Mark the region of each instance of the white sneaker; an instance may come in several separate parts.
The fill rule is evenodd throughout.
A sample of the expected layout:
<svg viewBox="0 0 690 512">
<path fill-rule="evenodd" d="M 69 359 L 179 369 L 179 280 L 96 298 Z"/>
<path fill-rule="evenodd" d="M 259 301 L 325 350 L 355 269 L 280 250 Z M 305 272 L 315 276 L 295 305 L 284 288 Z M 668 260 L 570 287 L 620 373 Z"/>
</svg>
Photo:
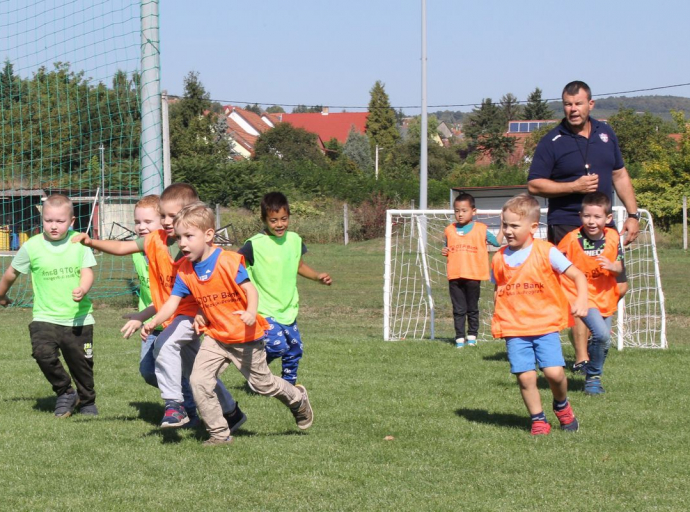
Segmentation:
<svg viewBox="0 0 690 512">
<path fill-rule="evenodd" d="M 456 341 L 456 348 L 464 348 L 466 344 L 465 342 L 465 338 L 457 338 Z"/>
</svg>

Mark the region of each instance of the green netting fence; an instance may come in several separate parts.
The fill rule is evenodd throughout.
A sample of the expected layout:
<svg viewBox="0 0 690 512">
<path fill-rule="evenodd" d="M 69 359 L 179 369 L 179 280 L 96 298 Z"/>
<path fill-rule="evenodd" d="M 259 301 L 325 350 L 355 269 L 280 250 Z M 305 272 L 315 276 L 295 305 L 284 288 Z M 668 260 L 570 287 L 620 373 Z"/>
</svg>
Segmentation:
<svg viewBox="0 0 690 512">
<path fill-rule="evenodd" d="M 51 193 L 65 193 L 75 202 L 75 230 L 88 232 L 94 238 L 127 239 L 133 236 L 133 206 L 143 193 L 159 192 L 160 182 L 142 177 L 142 166 L 157 175 L 162 167 L 160 145 L 160 90 L 158 69 L 150 69 L 144 66 L 158 66 L 158 60 L 142 58 L 148 52 L 159 52 L 157 37 L 157 1 L 123 0 L 49 0 L 28 2 L 24 0 L 0 0 L 0 57 L 2 64 L 0 75 L 0 252 L 3 271 L 26 238 L 41 232 L 41 200 Z M 97 255 L 96 281 L 90 295 L 95 300 L 131 296 L 137 285 L 130 258 Z M 29 277 L 20 277 L 9 294 L 17 305 L 31 305 L 32 295 Z M 145 129 L 155 132 L 142 149 L 142 99 L 158 106 L 158 110 L 143 115 L 156 118 Z M 153 40 L 142 28 L 147 23 L 156 27 Z"/>
</svg>

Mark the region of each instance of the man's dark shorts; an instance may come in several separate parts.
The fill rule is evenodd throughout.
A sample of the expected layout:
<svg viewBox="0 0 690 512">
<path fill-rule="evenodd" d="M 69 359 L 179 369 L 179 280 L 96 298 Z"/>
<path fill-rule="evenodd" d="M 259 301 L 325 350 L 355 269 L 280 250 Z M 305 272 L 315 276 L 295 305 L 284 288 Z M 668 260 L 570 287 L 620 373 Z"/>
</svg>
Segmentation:
<svg viewBox="0 0 690 512">
<path fill-rule="evenodd" d="M 568 225 L 548 225 L 547 237 L 548 241 L 557 246 L 564 237 L 570 232 L 581 227 L 581 225 L 576 226 Z M 626 272 L 625 263 L 623 260 L 622 272 L 616 276 L 616 283 L 627 283 L 627 277 Z"/>
</svg>

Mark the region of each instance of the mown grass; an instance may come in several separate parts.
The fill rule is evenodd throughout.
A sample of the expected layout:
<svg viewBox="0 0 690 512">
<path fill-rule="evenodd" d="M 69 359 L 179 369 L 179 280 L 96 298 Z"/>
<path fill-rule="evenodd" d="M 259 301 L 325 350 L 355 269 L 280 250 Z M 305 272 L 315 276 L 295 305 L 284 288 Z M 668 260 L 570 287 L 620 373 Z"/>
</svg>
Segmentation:
<svg viewBox="0 0 690 512">
<path fill-rule="evenodd" d="M 29 310 L 17 308 L 1 312 L 3 339 L 0 350 L 4 377 L 0 383 L 0 472 L 3 484 L 2 510 L 396 510 L 534 510 L 539 508 L 585 510 L 688 510 L 690 503 L 687 481 L 689 430 L 686 426 L 690 386 L 690 346 L 685 339 L 690 315 L 690 300 L 685 293 L 690 257 L 681 251 L 661 251 L 667 305 L 669 350 L 612 350 L 605 372 L 606 396 L 584 397 L 581 378 L 571 379 L 571 400 L 583 427 L 574 435 L 554 430 L 550 436 L 534 439 L 528 434 L 529 423 L 500 341 L 460 351 L 443 341 L 382 342 L 383 243 L 374 241 L 346 246 L 309 246 L 308 263 L 331 273 L 335 283 L 330 288 L 302 280 L 300 325 L 307 348 L 298 379 L 308 387 L 315 411 L 315 423 L 307 433 L 299 433 L 289 412 L 277 401 L 250 393 L 236 370 L 229 369 L 223 378 L 250 418 L 231 447 L 202 448 L 203 431 L 161 432 L 156 426 L 163 412 L 159 395 L 138 376 L 138 342 L 119 339 L 121 308 L 98 308 L 95 353 L 99 418 L 53 419 L 55 398 L 31 356 L 28 335 Z M 541 381 L 542 395 L 551 422 L 547 385 Z M 572 359 L 572 350 L 565 346 L 566 357 Z"/>
</svg>

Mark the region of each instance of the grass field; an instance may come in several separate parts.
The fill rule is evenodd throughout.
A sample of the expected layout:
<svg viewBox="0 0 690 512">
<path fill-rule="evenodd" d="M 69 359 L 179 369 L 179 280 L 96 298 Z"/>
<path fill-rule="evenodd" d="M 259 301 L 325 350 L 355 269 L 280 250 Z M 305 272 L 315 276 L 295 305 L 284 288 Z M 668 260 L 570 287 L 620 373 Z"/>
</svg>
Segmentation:
<svg viewBox="0 0 690 512">
<path fill-rule="evenodd" d="M 231 446 L 203 448 L 204 430 L 162 432 L 156 427 L 164 409 L 157 393 L 138 376 L 138 341 L 119 339 L 121 309 L 102 307 L 96 311 L 95 355 L 99 418 L 53 418 L 55 397 L 30 355 L 29 310 L 16 308 L 0 312 L 2 326 L 0 400 L 0 472 L 3 481 L 0 510 L 335 510 L 339 511 L 498 510 L 688 510 L 690 506 L 689 474 L 690 346 L 685 337 L 690 325 L 690 300 L 687 289 L 690 256 L 680 251 L 662 251 L 661 269 L 667 300 L 669 350 L 613 350 L 607 362 L 604 397 L 585 397 L 581 376 L 571 380 L 571 402 L 581 422 L 581 431 L 570 435 L 554 429 L 549 437 L 531 438 L 529 423 L 500 341 L 458 351 L 447 341 L 382 342 L 383 244 L 378 241 L 343 246 L 310 246 L 309 263 L 332 274 L 335 284 L 330 288 L 302 280 L 300 325 L 307 348 L 298 379 L 308 387 L 315 412 L 314 426 L 304 434 L 298 431 L 289 412 L 278 401 L 249 393 L 238 372 L 229 368 L 223 379 L 250 418 Z M 553 422 L 546 382 L 540 381 L 547 416 Z M 564 347 L 567 359 L 572 359 L 571 347 Z"/>
</svg>

